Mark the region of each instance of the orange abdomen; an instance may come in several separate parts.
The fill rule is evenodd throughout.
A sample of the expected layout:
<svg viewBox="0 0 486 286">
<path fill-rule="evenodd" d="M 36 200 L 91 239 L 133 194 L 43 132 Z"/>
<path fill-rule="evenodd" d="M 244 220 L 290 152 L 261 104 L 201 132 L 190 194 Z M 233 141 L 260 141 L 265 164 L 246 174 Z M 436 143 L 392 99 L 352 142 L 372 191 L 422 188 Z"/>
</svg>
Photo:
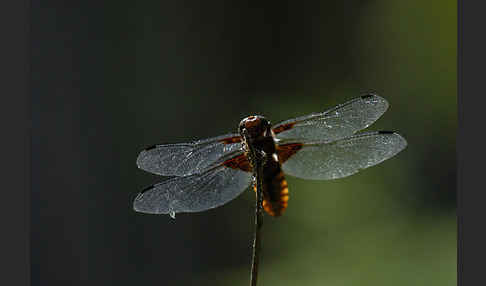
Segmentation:
<svg viewBox="0 0 486 286">
<path fill-rule="evenodd" d="M 278 166 L 278 172 L 270 172 L 273 171 L 277 171 L 277 170 L 273 168 L 270 170 L 264 171 L 264 175 L 262 183 L 263 187 L 263 201 L 262 205 L 266 212 L 272 216 L 281 216 L 287 207 L 289 198 L 288 185 L 283 173 L 280 168 L 280 166 Z M 254 190 L 256 191 L 256 186 L 254 186 Z"/>
</svg>

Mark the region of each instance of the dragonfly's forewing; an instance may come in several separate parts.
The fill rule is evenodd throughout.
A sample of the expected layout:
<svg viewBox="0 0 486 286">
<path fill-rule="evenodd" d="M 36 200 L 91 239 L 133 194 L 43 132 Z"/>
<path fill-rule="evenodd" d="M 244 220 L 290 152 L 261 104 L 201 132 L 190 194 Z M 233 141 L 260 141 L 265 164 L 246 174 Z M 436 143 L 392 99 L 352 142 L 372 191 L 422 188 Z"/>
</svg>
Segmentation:
<svg viewBox="0 0 486 286">
<path fill-rule="evenodd" d="M 198 212 L 214 208 L 222 205 L 230 201 L 235 198 L 240 194 L 251 184 L 252 178 L 252 173 L 229 167 L 222 164 L 216 167 L 199 174 L 195 174 L 182 177 L 175 177 L 150 187 L 141 192 L 134 201 L 134 210 L 142 213 L 159 214 L 170 214 L 172 217 L 175 213 L 186 212 Z"/>
<path fill-rule="evenodd" d="M 166 176 L 184 176 L 201 173 L 216 166 L 229 155 L 236 155 L 242 148 L 240 140 L 242 138 L 237 134 L 229 134 L 212 138 L 191 143 L 156 145 L 146 149 L 139 154 L 136 162 L 138 167 L 143 170 L 159 175 Z"/>
<path fill-rule="evenodd" d="M 309 140 L 329 142 L 351 136 L 358 131 L 366 128 L 378 119 L 388 108 L 388 102 L 383 98 L 373 94 L 369 94 L 346 102 L 322 113 L 316 113 L 301 117 L 285 121 L 273 126 L 273 130 L 277 138 L 286 142 L 298 142 L 302 140 Z"/>
<path fill-rule="evenodd" d="M 330 142 L 317 142 L 295 143 L 283 144 L 277 149 L 284 173 L 293 176 L 306 179 L 321 180 L 335 179 L 345 177 L 356 173 L 361 170 L 375 165 L 394 156 L 406 147 L 407 143 L 405 139 L 400 135 L 394 132 L 380 131 L 356 134 L 350 137 Z"/>
</svg>

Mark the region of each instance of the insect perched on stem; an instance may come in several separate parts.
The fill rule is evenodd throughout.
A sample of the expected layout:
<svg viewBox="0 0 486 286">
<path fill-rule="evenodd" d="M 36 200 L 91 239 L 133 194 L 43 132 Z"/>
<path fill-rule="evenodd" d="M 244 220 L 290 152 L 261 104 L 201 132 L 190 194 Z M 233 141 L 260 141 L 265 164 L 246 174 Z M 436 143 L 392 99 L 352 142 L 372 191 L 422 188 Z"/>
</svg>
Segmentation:
<svg viewBox="0 0 486 286">
<path fill-rule="evenodd" d="M 405 139 L 397 133 L 388 131 L 356 133 L 366 128 L 380 117 L 388 107 L 386 100 L 374 94 L 368 94 L 342 104 L 322 113 L 317 113 L 285 121 L 273 126 L 262 116 L 250 116 L 240 121 L 239 134 L 230 134 L 191 143 L 156 145 L 141 152 L 137 159 L 138 167 L 148 172 L 173 178 L 147 188 L 138 195 L 134 202 L 134 209 L 139 212 L 158 214 L 169 214 L 173 219 L 178 212 L 198 212 L 217 207 L 234 199 L 252 184 L 256 194 L 255 223 L 255 234 L 250 285 L 256 285 L 258 274 L 258 267 L 263 219 L 262 207 L 270 216 L 281 216 L 288 206 L 289 192 L 285 174 L 307 179 L 322 180 L 346 177 L 392 157 L 405 148 L 407 144 Z"/>
<path fill-rule="evenodd" d="M 374 94 L 368 94 L 344 103 L 321 113 L 316 113 L 282 122 L 273 126 L 263 116 L 250 116 L 242 120 L 239 126 L 240 134 L 230 134 L 189 143 L 158 145 L 147 148 L 138 155 L 137 164 L 140 169 L 159 175 L 174 177 L 143 190 L 134 200 L 134 209 L 139 212 L 155 214 L 169 214 L 174 218 L 176 213 L 191 212 L 199 212 L 220 206 L 234 199 L 252 184 L 257 159 L 262 161 L 262 178 L 263 208 L 270 216 L 281 216 L 288 205 L 289 191 L 285 175 L 314 180 L 327 180 L 345 177 L 389 159 L 405 148 L 407 144 L 406 140 L 397 133 L 388 131 L 357 132 L 366 128 L 378 119 L 389 108 L 386 100 Z"/>
</svg>

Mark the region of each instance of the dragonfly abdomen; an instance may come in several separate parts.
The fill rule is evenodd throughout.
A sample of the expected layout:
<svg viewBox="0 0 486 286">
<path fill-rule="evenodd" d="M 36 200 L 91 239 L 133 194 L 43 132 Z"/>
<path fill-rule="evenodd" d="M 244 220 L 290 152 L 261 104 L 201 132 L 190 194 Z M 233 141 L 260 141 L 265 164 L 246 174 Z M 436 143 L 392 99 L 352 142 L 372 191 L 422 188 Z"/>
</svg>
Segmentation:
<svg viewBox="0 0 486 286">
<path fill-rule="evenodd" d="M 264 198 L 263 203 L 263 207 L 267 213 L 273 216 L 281 216 L 287 207 L 289 195 L 288 189 L 288 185 L 281 167 L 280 163 L 276 160 L 268 160 L 263 169 L 263 194 Z"/>
</svg>

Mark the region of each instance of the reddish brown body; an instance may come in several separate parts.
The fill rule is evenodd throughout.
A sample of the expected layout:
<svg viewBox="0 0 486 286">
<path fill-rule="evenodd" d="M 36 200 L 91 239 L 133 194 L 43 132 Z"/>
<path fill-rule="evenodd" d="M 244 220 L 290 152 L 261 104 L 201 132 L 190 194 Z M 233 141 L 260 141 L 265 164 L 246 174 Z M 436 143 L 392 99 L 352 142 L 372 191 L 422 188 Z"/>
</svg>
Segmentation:
<svg viewBox="0 0 486 286">
<path fill-rule="evenodd" d="M 275 167 L 265 166 L 263 170 L 264 170 L 263 179 L 263 195 L 264 199 L 262 205 L 267 213 L 273 216 L 278 216 L 282 215 L 286 208 L 288 204 L 289 195 L 287 182 L 282 171 L 279 163 L 277 168 L 276 164 Z M 256 191 L 256 188 L 253 189 Z"/>
<path fill-rule="evenodd" d="M 281 164 L 287 160 L 292 155 L 300 149 L 301 144 L 290 144 L 281 146 L 277 146 L 275 139 L 275 135 L 271 129 L 270 123 L 264 117 L 258 116 L 251 116 L 242 120 L 240 124 L 240 133 L 242 133 L 243 143 L 245 153 L 229 160 L 224 163 L 228 167 L 240 169 L 249 172 L 253 171 L 253 167 L 256 163 L 255 160 L 262 160 L 263 166 L 263 176 L 262 180 L 263 194 L 263 201 L 262 205 L 266 212 L 273 216 L 279 216 L 283 214 L 288 204 L 289 194 L 287 181 L 281 168 Z M 263 156 L 260 158 L 252 158 L 251 153 L 252 148 Z M 256 185 L 254 189 L 256 192 Z"/>
</svg>

